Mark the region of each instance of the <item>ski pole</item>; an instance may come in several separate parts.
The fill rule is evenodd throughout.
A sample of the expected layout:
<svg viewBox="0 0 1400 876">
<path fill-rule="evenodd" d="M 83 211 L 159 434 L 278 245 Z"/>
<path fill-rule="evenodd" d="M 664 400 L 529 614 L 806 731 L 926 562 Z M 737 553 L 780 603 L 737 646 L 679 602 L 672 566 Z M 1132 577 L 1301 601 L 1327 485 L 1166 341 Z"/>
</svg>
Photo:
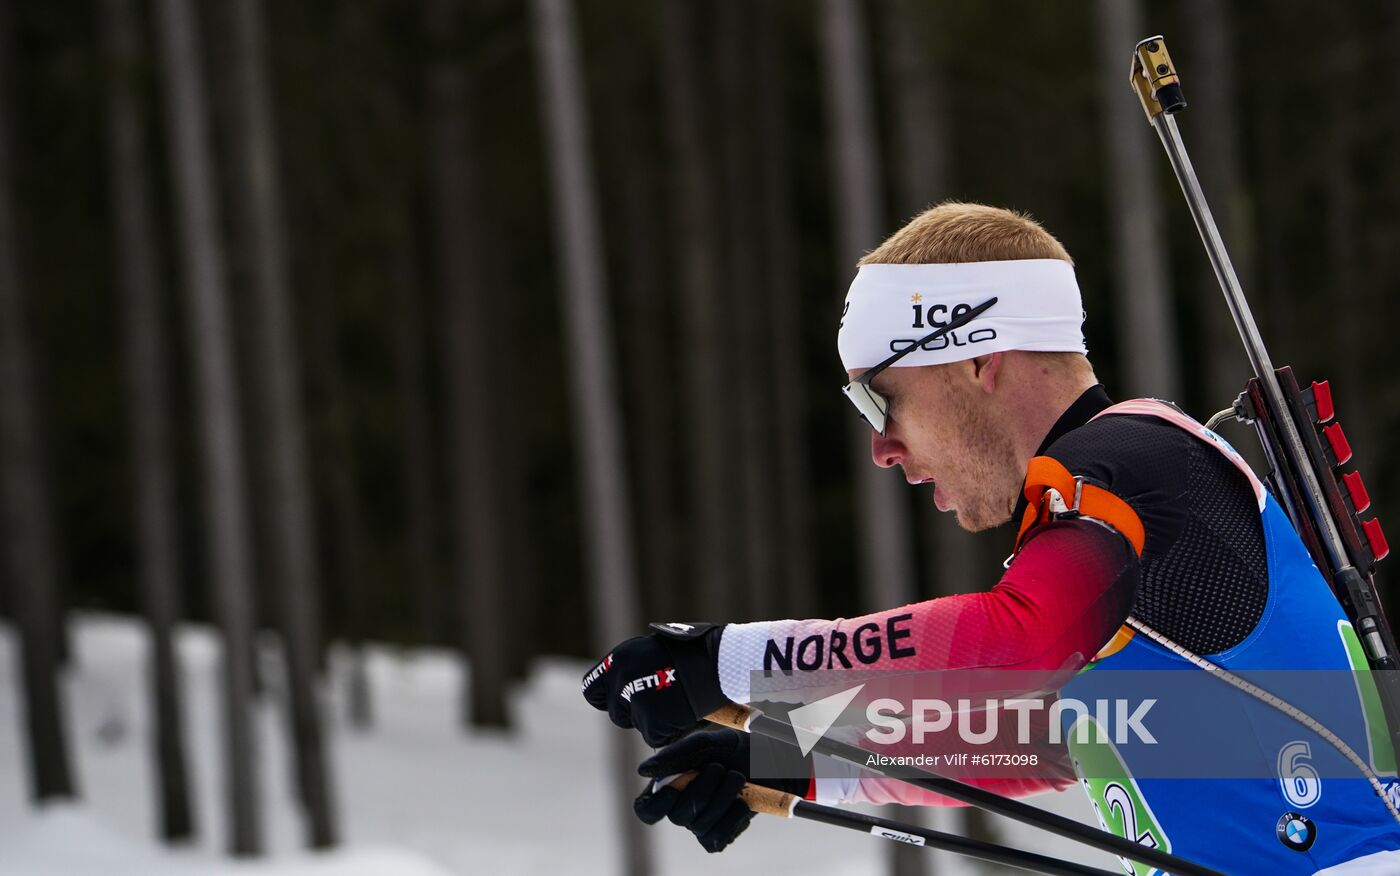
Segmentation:
<svg viewBox="0 0 1400 876">
<path fill-rule="evenodd" d="M 874 773 L 912 785 L 1119 856 L 1180 876 L 1225 876 L 1220 872 L 1188 860 L 1009 798 L 919 768 L 905 767 L 912 775 L 896 775 L 878 765 L 867 762 L 871 753 L 854 745 L 821 735 L 809 749 L 860 767 Z M 706 716 L 708 721 L 745 732 L 757 733 L 793 746 L 795 735 L 793 725 L 746 705 L 731 703 Z"/>
<path fill-rule="evenodd" d="M 1051 876 L 1120 876 L 1112 872 L 1017 849 L 912 825 L 884 818 L 813 803 L 790 793 L 752 784 L 744 784 L 738 796 L 753 812 L 788 818 L 801 818 L 866 833 L 894 841 L 953 853 Z M 682 790 L 697 774 L 695 770 L 655 781 L 656 787 L 671 786 Z"/>
</svg>

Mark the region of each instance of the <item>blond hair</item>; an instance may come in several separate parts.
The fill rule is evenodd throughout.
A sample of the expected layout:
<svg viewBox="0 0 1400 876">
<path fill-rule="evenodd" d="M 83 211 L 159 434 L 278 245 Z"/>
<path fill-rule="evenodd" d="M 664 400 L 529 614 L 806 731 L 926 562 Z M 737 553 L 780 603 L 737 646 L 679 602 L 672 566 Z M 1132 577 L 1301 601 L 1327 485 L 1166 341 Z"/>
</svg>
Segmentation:
<svg viewBox="0 0 1400 876">
<path fill-rule="evenodd" d="M 949 201 L 941 203 L 920 213 L 876 248 L 860 259 L 859 264 L 932 264 L 1054 258 L 1073 264 L 1073 260 L 1060 242 L 1028 214 L 981 204 Z"/>
<path fill-rule="evenodd" d="M 923 211 L 860 260 L 858 265 L 879 264 L 937 264 L 1028 259 L 1059 259 L 1073 265 L 1073 260 L 1062 244 L 1029 214 L 977 203 L 947 201 Z M 1078 375 L 1092 376 L 1092 366 L 1081 353 L 1034 353 L 1046 365 Z"/>
</svg>

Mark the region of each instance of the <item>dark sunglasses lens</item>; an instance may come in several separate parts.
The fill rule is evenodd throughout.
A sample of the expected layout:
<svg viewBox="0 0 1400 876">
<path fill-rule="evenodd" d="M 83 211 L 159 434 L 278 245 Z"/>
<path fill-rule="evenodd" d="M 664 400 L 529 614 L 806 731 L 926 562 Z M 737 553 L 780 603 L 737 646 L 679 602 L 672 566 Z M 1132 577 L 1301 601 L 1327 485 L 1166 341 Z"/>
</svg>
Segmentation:
<svg viewBox="0 0 1400 876">
<path fill-rule="evenodd" d="M 853 382 L 846 385 L 843 389 L 844 394 L 848 397 L 859 413 L 876 432 L 885 434 L 887 404 L 885 399 L 866 384 L 858 382 Z"/>
</svg>

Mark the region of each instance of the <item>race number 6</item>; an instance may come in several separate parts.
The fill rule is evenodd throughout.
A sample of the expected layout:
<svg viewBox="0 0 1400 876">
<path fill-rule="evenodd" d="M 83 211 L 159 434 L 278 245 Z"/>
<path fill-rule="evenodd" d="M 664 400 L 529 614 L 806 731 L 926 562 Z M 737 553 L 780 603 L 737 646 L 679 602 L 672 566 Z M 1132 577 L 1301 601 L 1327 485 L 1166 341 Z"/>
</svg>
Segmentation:
<svg viewBox="0 0 1400 876">
<path fill-rule="evenodd" d="M 1309 742 L 1299 740 L 1290 742 L 1283 746 L 1278 755 L 1278 773 L 1282 793 L 1291 804 L 1300 809 L 1310 807 L 1317 803 L 1321 794 L 1321 786 L 1319 774 L 1311 764 L 1311 752 Z"/>
</svg>

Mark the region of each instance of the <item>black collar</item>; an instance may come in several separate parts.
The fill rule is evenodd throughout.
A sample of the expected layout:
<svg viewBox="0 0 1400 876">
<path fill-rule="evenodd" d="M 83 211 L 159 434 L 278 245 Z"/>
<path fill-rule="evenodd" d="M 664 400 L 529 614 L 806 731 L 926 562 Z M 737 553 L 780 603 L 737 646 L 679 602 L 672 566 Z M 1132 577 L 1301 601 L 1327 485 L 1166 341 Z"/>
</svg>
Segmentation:
<svg viewBox="0 0 1400 876">
<path fill-rule="evenodd" d="M 1047 449 L 1065 434 L 1084 425 L 1096 415 L 1113 404 L 1102 384 L 1097 384 L 1082 393 L 1064 412 L 1050 429 L 1036 451 L 1035 456 L 1043 455 Z M 1018 497 L 1011 519 L 1013 525 L 1018 527 L 1026 505 L 1026 500 L 1023 494 Z"/>
</svg>

